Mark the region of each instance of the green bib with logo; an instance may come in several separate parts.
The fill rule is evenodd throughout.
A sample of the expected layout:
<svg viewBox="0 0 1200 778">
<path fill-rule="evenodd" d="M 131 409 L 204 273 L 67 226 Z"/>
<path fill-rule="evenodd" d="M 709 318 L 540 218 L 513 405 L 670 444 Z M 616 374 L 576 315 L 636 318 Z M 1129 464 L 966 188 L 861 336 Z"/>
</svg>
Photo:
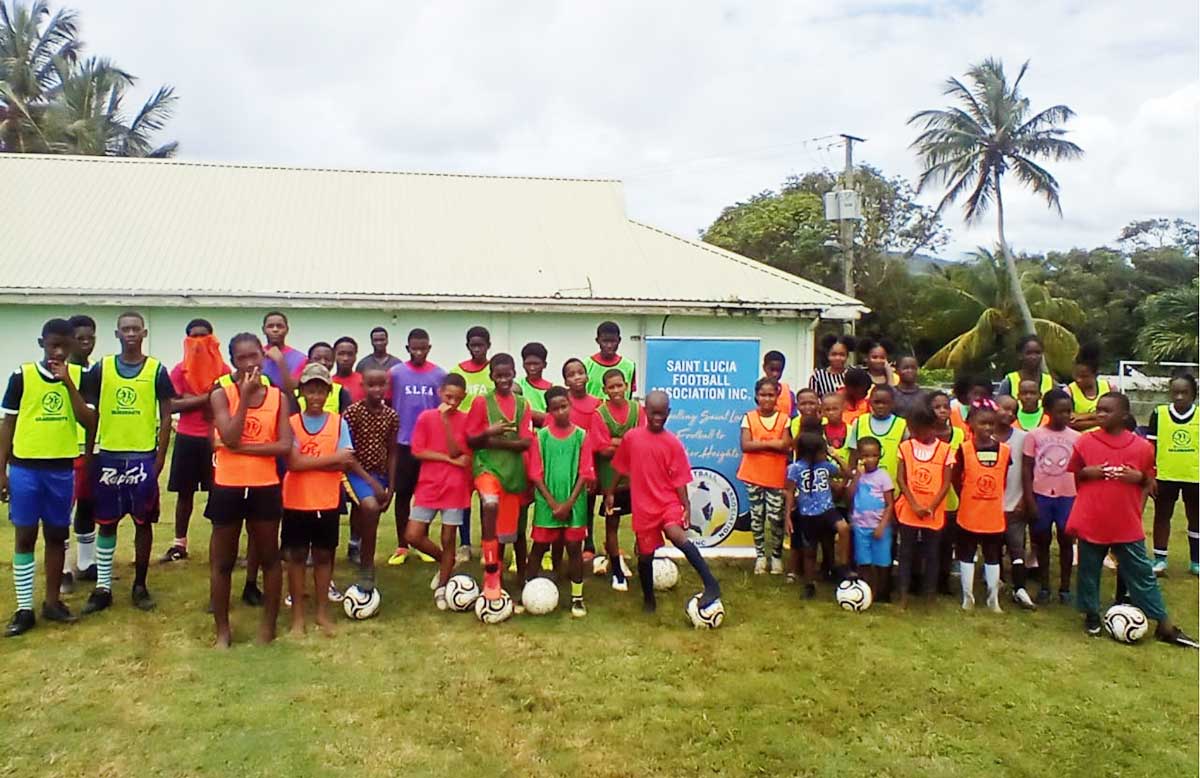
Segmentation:
<svg viewBox="0 0 1200 778">
<path fill-rule="evenodd" d="M 1170 412 L 1170 404 L 1157 407 L 1156 418 L 1157 429 L 1156 450 L 1157 479 L 1161 480 L 1194 483 L 1200 482 L 1200 413 L 1193 409 L 1190 419 L 1184 422 L 1177 422 Z"/>
<path fill-rule="evenodd" d="M 68 392 L 63 382 L 47 380 L 35 363 L 26 363 L 21 366 L 23 386 L 13 439 L 13 454 L 20 459 L 74 459 L 81 449 L 76 432 L 82 428 L 77 422 Z M 79 365 L 68 364 L 69 376 L 78 388 L 83 371 Z"/>
<path fill-rule="evenodd" d="M 112 452 L 150 452 L 155 450 L 157 443 L 159 405 L 156 395 L 156 381 L 160 364 L 155 358 L 147 357 L 137 375 L 131 378 L 123 378 L 116 368 L 116 357 L 111 355 L 103 358 L 101 365 L 101 388 L 98 409 L 98 441 L 102 450 Z"/>
</svg>

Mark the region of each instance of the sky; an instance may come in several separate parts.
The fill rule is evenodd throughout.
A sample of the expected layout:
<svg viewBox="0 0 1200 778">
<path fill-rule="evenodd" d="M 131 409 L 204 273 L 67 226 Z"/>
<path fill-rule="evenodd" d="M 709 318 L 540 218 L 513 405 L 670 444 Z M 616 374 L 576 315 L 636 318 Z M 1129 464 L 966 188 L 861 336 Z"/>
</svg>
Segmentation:
<svg viewBox="0 0 1200 778">
<path fill-rule="evenodd" d="M 1049 164 L 1061 185 L 1062 217 L 1011 181 L 1004 190 L 1009 243 L 1017 250 L 1035 252 L 1112 244 L 1121 227 L 1133 219 L 1161 216 L 1196 219 L 1200 203 L 1200 6 L 1193 0 L 1085 0 L 916 2 L 756 0 L 748 2 L 609 0 L 602 2 L 401 2 L 382 0 L 322 4 L 277 0 L 159 3 L 152 0 L 69 0 L 80 13 L 88 53 L 107 56 L 138 77 L 142 98 L 161 83 L 174 84 L 181 100 L 163 140 L 178 139 L 181 159 L 392 170 L 623 179 L 629 217 L 693 238 L 729 206 L 795 175 L 844 163 L 837 133 L 861 136 L 855 159 L 914 180 L 921 170 L 909 146 L 917 132 L 905 122 L 916 110 L 943 107 L 942 84 L 985 57 L 1000 57 L 1014 76 L 1023 61 L 1032 61 L 1022 85 L 1035 110 L 1064 102 L 1076 111 L 1067 136 L 1087 152 L 1082 160 Z M 970 227 L 957 209 L 946 214 L 952 240 L 939 254 L 951 258 L 995 241 L 994 214 Z"/>
</svg>

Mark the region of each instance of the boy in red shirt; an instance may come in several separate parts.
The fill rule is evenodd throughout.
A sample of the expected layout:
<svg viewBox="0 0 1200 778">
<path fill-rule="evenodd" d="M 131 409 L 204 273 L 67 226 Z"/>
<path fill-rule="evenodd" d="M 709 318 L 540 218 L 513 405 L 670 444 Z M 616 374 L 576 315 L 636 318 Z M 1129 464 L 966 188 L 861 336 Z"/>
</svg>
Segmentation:
<svg viewBox="0 0 1200 778">
<path fill-rule="evenodd" d="M 356 371 L 355 366 L 358 361 L 358 345 L 355 339 L 349 336 L 342 336 L 333 343 L 335 367 L 334 377 L 337 384 L 346 390 L 349 395 L 350 403 L 357 403 L 366 399 L 366 390 L 363 383 L 365 371 Z"/>
<path fill-rule="evenodd" d="M 649 393 L 645 402 L 646 426 L 631 430 L 625 435 L 612 460 L 613 469 L 628 478 L 633 512 L 633 524 L 638 554 L 638 571 L 644 598 L 644 612 L 655 612 L 656 603 L 653 585 L 653 561 L 656 550 L 663 546 L 663 535 L 682 552 L 704 582 L 704 591 L 699 605 L 701 612 L 720 598 L 720 587 L 699 550 L 686 534 L 690 513 L 690 503 L 687 486 L 692 480 L 690 463 L 682 443 L 664 427 L 670 413 L 669 397 L 664 391 L 656 390 Z M 606 514 L 613 509 L 616 485 L 621 479 L 615 479 L 605 491 L 604 502 Z"/>
<path fill-rule="evenodd" d="M 1099 429 L 1076 440 L 1068 469 L 1076 475 L 1077 495 L 1067 525 L 1067 534 L 1078 538 L 1079 556 L 1077 579 L 1078 607 L 1085 615 L 1085 630 L 1090 635 L 1099 635 L 1101 630 L 1099 583 L 1104 557 L 1110 549 L 1117 558 L 1121 575 L 1133 603 L 1158 623 L 1155 634 L 1159 641 L 1196 648 L 1200 646 L 1170 621 L 1149 559 L 1146 554 L 1142 519 L 1144 492 L 1153 482 L 1155 475 L 1155 456 L 1152 446 L 1125 428 L 1131 407 L 1128 398 L 1119 392 L 1109 392 L 1099 399 L 1096 412 Z"/>
</svg>

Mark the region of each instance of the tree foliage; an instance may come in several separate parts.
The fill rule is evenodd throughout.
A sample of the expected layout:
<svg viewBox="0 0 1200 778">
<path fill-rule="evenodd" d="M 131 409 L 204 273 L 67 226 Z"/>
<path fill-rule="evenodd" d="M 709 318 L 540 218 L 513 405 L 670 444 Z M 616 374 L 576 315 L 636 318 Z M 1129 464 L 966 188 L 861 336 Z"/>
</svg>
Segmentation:
<svg viewBox="0 0 1200 778">
<path fill-rule="evenodd" d="M 1146 322 L 1136 336 L 1136 353 L 1140 358 L 1150 361 L 1183 361 L 1194 362 L 1200 359 L 1200 345 L 1198 339 L 1200 324 L 1197 301 L 1200 296 L 1200 287 L 1195 280 L 1190 285 L 1166 290 L 1150 296 L 1137 310 Z"/>
</svg>

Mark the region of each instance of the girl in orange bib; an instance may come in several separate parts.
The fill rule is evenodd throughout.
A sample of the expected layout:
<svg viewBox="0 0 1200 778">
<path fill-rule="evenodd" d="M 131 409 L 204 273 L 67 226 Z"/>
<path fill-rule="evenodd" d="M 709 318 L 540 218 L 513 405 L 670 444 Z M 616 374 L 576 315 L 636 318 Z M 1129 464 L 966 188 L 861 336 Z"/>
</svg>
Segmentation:
<svg viewBox="0 0 1200 778">
<path fill-rule="evenodd" d="M 952 458 L 950 446 L 935 434 L 936 417 L 928 406 L 919 406 L 909 415 L 908 426 L 911 438 L 900 443 L 897 484 L 901 495 L 895 502 L 895 513 L 899 530 L 898 583 L 901 609 L 906 609 L 914 562 L 921 567 L 923 594 L 932 601 L 936 587 L 940 540 L 945 521 L 945 498 L 951 486 Z"/>
<path fill-rule="evenodd" d="M 786 471 L 792 443 L 787 414 L 776 406 L 780 393 L 780 385 L 773 377 L 758 379 L 755 388 L 757 408 L 743 416 L 740 435 L 743 454 L 737 476 L 746 486 L 750 504 L 751 529 L 756 551 L 755 575 L 767 573 L 769 564 L 773 574 L 783 574 L 782 547 L 784 524 Z"/>
<path fill-rule="evenodd" d="M 979 546 L 983 549 L 985 582 L 987 587 L 987 607 L 999 614 L 1000 559 L 1005 536 L 1004 496 L 1006 477 L 1010 456 L 1009 446 L 996 440 L 994 433 L 997 415 L 995 403 L 983 397 L 973 402 L 969 417 L 973 436 L 962 445 L 957 454 L 953 480 L 960 497 L 958 520 L 957 555 L 962 593 L 962 609 L 969 610 L 974 608 L 975 557 Z"/>
</svg>

